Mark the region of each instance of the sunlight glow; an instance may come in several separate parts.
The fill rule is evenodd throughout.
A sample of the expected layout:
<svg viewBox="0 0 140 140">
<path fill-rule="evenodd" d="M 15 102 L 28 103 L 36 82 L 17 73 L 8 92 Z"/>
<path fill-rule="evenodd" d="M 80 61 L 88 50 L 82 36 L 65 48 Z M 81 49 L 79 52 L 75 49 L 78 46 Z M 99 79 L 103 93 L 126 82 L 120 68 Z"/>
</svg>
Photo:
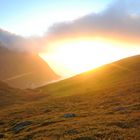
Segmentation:
<svg viewBox="0 0 140 140">
<path fill-rule="evenodd" d="M 52 45 L 47 53 L 40 53 L 39 56 L 45 60 L 52 68 L 56 73 L 64 77 L 72 76 L 83 72 L 100 66 L 106 64 L 123 58 L 129 56 L 133 55 L 138 54 L 138 53 L 137 49 L 132 50 L 124 47 L 118 46 L 118 44 L 112 44 L 107 42 L 103 42 L 103 41 L 96 39 L 98 40 L 88 40 L 82 41 L 84 40 L 77 41 L 65 42 L 61 43 L 57 43 Z"/>
</svg>

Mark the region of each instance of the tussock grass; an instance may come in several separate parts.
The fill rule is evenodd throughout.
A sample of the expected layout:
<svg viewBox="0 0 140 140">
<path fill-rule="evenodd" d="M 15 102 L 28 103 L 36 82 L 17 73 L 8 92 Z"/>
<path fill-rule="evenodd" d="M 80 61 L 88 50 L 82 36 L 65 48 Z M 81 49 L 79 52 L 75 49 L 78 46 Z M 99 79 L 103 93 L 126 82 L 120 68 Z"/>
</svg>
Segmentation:
<svg viewBox="0 0 140 140">
<path fill-rule="evenodd" d="M 140 137 L 140 68 L 140 56 L 136 56 L 134 57 L 128 58 L 102 67 L 76 76 L 65 80 L 36 89 L 32 91 L 20 91 L 24 94 L 19 94 L 14 98 L 8 99 L 7 104 L 4 105 L 0 112 L 0 134 L 3 134 L 5 140 L 65 140 L 138 140 Z M 25 121 L 33 123 L 30 125 L 26 126 L 17 133 L 15 135 L 11 130 L 15 125 Z M 64 118 L 65 114 L 70 114 L 68 113 L 75 114 L 74 117 Z M 11 96 L 14 95 L 14 91 L 20 92 L 16 89 L 12 91 Z M 4 103 L 4 97 L 2 97 L 3 101 L 1 104 Z"/>
</svg>

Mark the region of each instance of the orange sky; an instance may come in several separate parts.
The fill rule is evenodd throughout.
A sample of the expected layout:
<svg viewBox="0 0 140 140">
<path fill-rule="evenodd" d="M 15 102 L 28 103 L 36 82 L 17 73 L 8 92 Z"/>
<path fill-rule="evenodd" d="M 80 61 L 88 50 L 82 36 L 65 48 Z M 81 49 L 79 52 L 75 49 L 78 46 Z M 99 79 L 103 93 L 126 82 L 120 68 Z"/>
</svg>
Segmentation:
<svg viewBox="0 0 140 140">
<path fill-rule="evenodd" d="M 47 49 L 45 54 L 45 50 L 39 54 L 51 67 L 55 72 L 63 77 L 67 77 L 86 71 L 97 67 L 117 60 L 130 56 L 140 54 L 140 48 L 138 44 L 128 43 L 130 42 L 125 43 L 125 41 L 119 41 L 115 39 L 109 39 L 98 37 L 92 37 L 94 38 L 88 37 L 78 37 L 74 39 L 70 39 L 72 38 L 67 39 L 63 38 L 51 41 L 48 45 L 47 43 Z"/>
</svg>

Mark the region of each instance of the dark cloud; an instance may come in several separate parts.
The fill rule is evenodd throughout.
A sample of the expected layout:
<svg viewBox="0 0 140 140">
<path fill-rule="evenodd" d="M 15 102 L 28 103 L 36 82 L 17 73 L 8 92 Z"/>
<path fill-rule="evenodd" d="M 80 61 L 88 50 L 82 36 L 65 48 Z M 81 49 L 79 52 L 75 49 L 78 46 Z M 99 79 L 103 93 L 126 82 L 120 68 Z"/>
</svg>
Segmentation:
<svg viewBox="0 0 140 140">
<path fill-rule="evenodd" d="M 41 50 L 41 48 L 42 38 L 38 37 L 25 38 L 17 35 L 15 34 L 13 34 L 7 31 L 0 29 L 0 44 L 1 44 L 0 46 L 2 46 L 12 50 L 27 52 L 39 52 L 37 51 Z"/>
<path fill-rule="evenodd" d="M 27 50 L 26 46 L 25 48 L 26 44 L 26 39 L 25 39 L 21 37 L 16 35 L 4 30 L 0 29 L 0 41 L 3 45 L 4 46 L 10 49 L 15 49 L 19 50 L 17 49 L 22 50 L 20 49 L 24 50 Z"/>
</svg>

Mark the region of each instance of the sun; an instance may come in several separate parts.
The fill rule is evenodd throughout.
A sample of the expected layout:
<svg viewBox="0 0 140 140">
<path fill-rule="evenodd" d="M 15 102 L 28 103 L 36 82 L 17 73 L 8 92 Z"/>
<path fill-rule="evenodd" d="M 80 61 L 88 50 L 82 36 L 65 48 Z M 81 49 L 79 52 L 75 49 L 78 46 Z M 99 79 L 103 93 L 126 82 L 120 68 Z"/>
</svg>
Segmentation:
<svg viewBox="0 0 140 140">
<path fill-rule="evenodd" d="M 47 53 L 41 52 L 43 53 L 39 53 L 39 56 L 45 60 L 55 72 L 63 77 L 66 77 L 75 75 L 83 72 L 100 66 L 114 61 L 118 60 L 127 56 L 132 55 L 130 52 L 132 53 L 132 51 L 125 49 L 122 47 L 118 47 L 118 44 L 116 45 L 103 41 L 99 40 L 79 40 L 77 41 L 71 41 L 58 43 L 54 43 L 50 48 Z"/>
</svg>

